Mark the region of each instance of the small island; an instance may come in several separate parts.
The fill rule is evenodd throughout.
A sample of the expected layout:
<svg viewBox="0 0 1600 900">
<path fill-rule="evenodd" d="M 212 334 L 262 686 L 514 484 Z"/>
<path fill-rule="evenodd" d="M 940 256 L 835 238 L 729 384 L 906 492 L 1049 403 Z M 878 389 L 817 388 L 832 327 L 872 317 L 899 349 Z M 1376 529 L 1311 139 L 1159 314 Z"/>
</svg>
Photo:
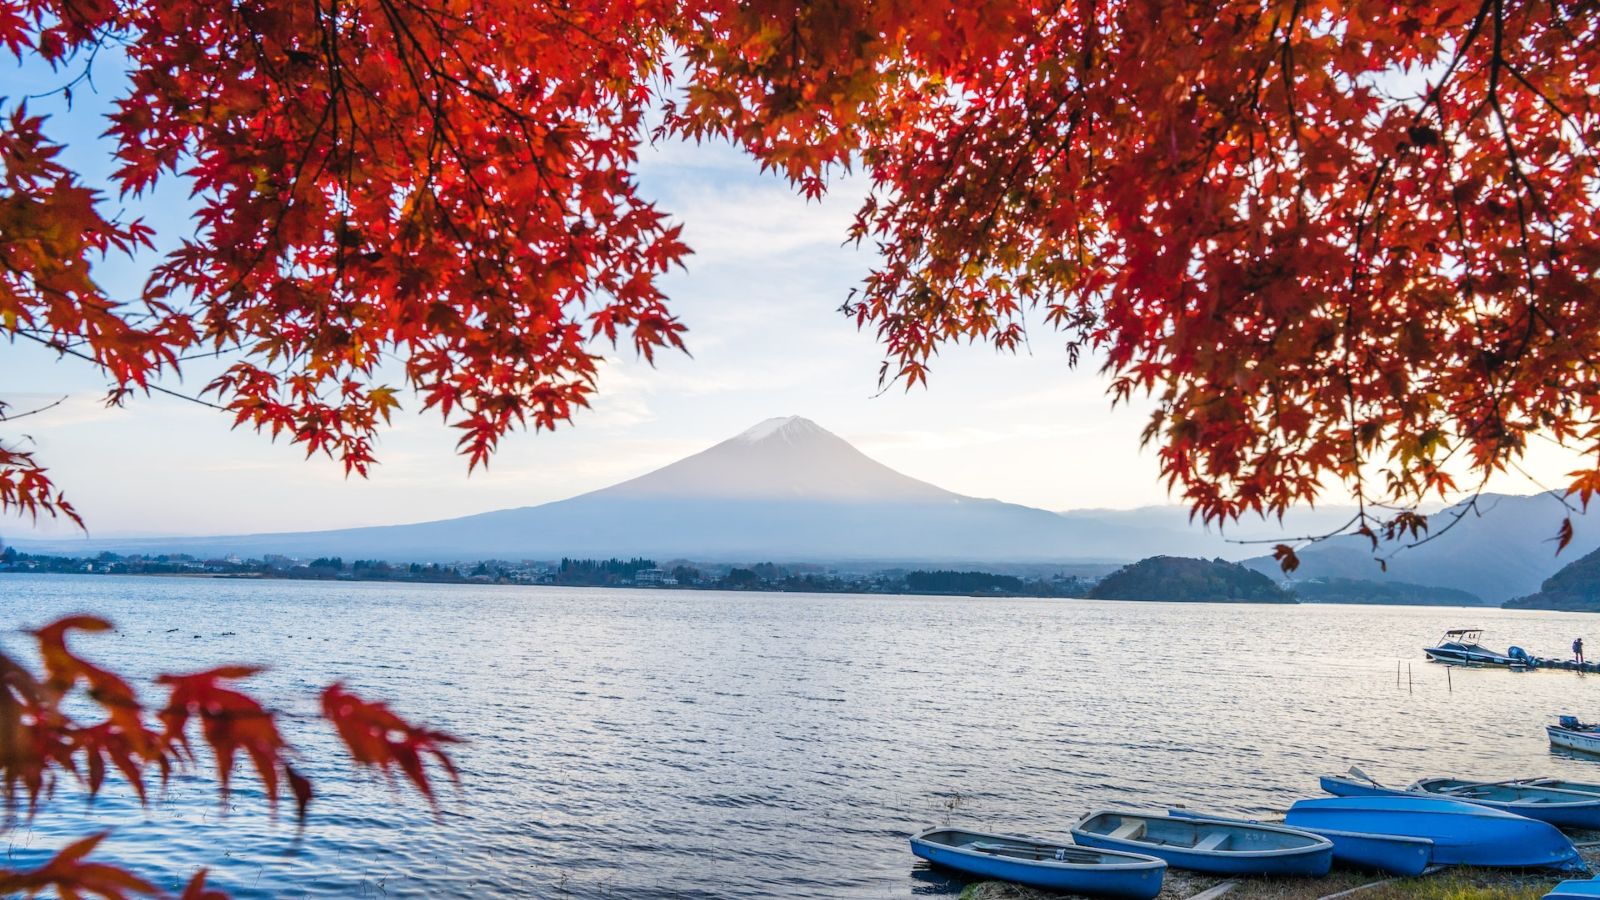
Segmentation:
<svg viewBox="0 0 1600 900">
<path fill-rule="evenodd" d="M 1264 575 L 1238 564 L 1219 559 L 1210 560 L 1168 556 L 1154 556 L 1126 566 L 1103 579 L 1088 592 L 1089 599 L 1116 600 L 1147 600 L 1185 602 L 1297 603 L 1296 598 Z"/>
<path fill-rule="evenodd" d="M 1600 612 L 1600 549 L 1572 562 L 1544 581 L 1537 593 L 1509 600 L 1503 604 L 1504 608 L 1594 612 Z"/>
</svg>

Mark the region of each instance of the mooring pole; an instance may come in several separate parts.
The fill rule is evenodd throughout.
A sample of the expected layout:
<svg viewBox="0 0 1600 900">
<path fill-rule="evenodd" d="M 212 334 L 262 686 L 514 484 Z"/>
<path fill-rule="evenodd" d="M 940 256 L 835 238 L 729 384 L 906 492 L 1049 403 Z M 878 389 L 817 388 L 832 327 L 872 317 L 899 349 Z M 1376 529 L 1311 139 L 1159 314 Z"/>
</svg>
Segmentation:
<svg viewBox="0 0 1600 900">
<path fill-rule="evenodd" d="M 1414 693 L 1414 684 L 1412 676 L 1412 666 L 1408 662 L 1407 667 L 1407 679 L 1408 693 Z"/>
</svg>

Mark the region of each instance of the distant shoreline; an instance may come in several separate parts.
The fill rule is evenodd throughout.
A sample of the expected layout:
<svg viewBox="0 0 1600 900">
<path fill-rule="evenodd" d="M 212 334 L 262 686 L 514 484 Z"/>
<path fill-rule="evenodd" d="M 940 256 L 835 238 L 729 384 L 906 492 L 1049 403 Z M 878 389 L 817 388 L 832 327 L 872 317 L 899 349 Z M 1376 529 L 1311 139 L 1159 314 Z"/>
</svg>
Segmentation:
<svg viewBox="0 0 1600 900">
<path fill-rule="evenodd" d="M 386 583 L 400 585 L 435 585 L 485 587 L 598 588 L 602 589 L 690 591 L 743 594 L 756 593 L 796 593 L 965 598 L 970 599 L 1047 599 L 1085 601 L 1099 603 L 1169 603 L 1187 605 L 1251 606 L 1324 606 L 1494 609 L 1481 606 L 1334 600 L 1286 604 L 1281 602 L 1228 600 L 1095 598 L 1060 594 L 1004 593 L 966 593 L 902 590 L 828 590 L 776 587 L 755 588 L 725 587 L 713 584 L 667 586 L 627 584 L 596 585 L 459 580 L 431 580 L 336 577 L 276 576 L 217 573 L 141 573 L 25 571 L 0 569 L 0 578 L 9 575 L 108 576 L 256 581 L 294 581 L 332 583 Z"/>
</svg>

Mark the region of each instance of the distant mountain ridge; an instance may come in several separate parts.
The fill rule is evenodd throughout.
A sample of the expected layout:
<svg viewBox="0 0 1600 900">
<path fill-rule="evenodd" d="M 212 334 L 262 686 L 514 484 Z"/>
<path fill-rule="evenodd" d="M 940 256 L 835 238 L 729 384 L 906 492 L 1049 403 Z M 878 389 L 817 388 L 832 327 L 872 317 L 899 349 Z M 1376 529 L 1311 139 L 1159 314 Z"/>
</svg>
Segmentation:
<svg viewBox="0 0 1600 900">
<path fill-rule="evenodd" d="M 1046 510 L 958 494 L 892 470 L 806 418 L 791 416 L 766 421 L 692 456 L 619 484 L 552 503 L 416 524 L 279 534 L 76 542 L 20 542 L 25 549 L 49 551 L 182 552 L 206 555 L 336 556 L 397 561 L 447 561 L 465 559 L 548 559 L 566 556 L 641 556 L 731 561 L 775 560 L 827 560 L 1054 562 L 1069 560 L 1120 563 L 1143 554 L 1138 531 L 1067 519 Z"/>
<path fill-rule="evenodd" d="M 954 567 L 1069 566 L 1106 572 L 1131 561 L 1158 555 L 1240 560 L 1273 580 L 1284 579 L 1274 559 L 1260 555 L 1271 542 L 1331 531 L 1349 519 L 1351 509 L 1292 510 L 1283 522 L 1236 522 L 1223 535 L 1191 523 L 1187 509 L 1175 506 L 1057 513 L 1013 503 L 966 496 L 900 473 L 808 419 L 792 416 L 769 419 L 697 453 L 637 477 L 565 500 L 412 524 L 306 532 L 197 537 L 17 541 L 26 552 L 78 555 L 187 553 L 204 558 L 277 554 L 306 559 L 322 556 L 397 562 L 633 557 L 747 564 L 761 561 Z M 1531 593 L 1566 562 L 1600 546 L 1600 517 L 1574 517 L 1574 541 L 1562 558 L 1554 556 L 1552 537 L 1565 511 L 1550 497 L 1484 496 L 1479 511 L 1433 542 L 1395 555 L 1385 573 L 1362 538 L 1337 538 L 1303 548 L 1296 579 L 1347 578 L 1459 589 L 1494 603 Z"/>
<path fill-rule="evenodd" d="M 1466 501 L 1431 515 L 1434 538 L 1418 546 L 1400 550 L 1403 541 L 1384 543 L 1375 552 L 1366 538 L 1349 534 L 1312 545 L 1298 552 L 1300 564 L 1293 574 L 1294 579 L 1342 578 L 1445 587 L 1468 592 L 1493 605 L 1536 591 L 1542 582 L 1574 560 L 1600 546 L 1600 516 L 1572 514 L 1574 537 L 1567 549 L 1557 556 L 1554 537 L 1563 519 L 1570 513 L 1552 494 L 1527 495 L 1483 494 L 1477 499 L 1475 510 Z M 1247 560 L 1245 564 L 1272 577 L 1284 577 L 1275 559 L 1263 556 Z M 1458 512 L 1464 517 L 1447 531 L 1443 530 Z M 1386 570 L 1374 558 L 1389 557 Z"/>
<path fill-rule="evenodd" d="M 1571 611 L 1600 612 L 1600 549 L 1572 562 L 1544 581 L 1537 592 L 1510 600 L 1504 604 L 1507 608 L 1544 609 Z"/>
</svg>

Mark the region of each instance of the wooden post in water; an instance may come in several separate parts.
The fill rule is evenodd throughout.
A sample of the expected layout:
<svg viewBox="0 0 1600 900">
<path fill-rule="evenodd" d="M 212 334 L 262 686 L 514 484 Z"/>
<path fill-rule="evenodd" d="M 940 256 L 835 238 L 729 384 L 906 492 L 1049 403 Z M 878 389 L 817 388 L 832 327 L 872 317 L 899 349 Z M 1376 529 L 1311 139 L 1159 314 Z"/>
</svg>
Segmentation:
<svg viewBox="0 0 1600 900">
<path fill-rule="evenodd" d="M 1407 665 L 1407 679 L 1408 693 L 1414 694 L 1414 685 L 1412 677 L 1412 667 L 1409 662 Z"/>
<path fill-rule="evenodd" d="M 1453 684 L 1451 676 L 1451 670 L 1454 666 L 1446 666 L 1447 676 L 1447 686 L 1450 693 L 1453 693 Z"/>
<path fill-rule="evenodd" d="M 1400 685 L 1401 669 L 1401 660 L 1397 659 L 1396 670 L 1396 685 L 1397 689 Z"/>
</svg>

